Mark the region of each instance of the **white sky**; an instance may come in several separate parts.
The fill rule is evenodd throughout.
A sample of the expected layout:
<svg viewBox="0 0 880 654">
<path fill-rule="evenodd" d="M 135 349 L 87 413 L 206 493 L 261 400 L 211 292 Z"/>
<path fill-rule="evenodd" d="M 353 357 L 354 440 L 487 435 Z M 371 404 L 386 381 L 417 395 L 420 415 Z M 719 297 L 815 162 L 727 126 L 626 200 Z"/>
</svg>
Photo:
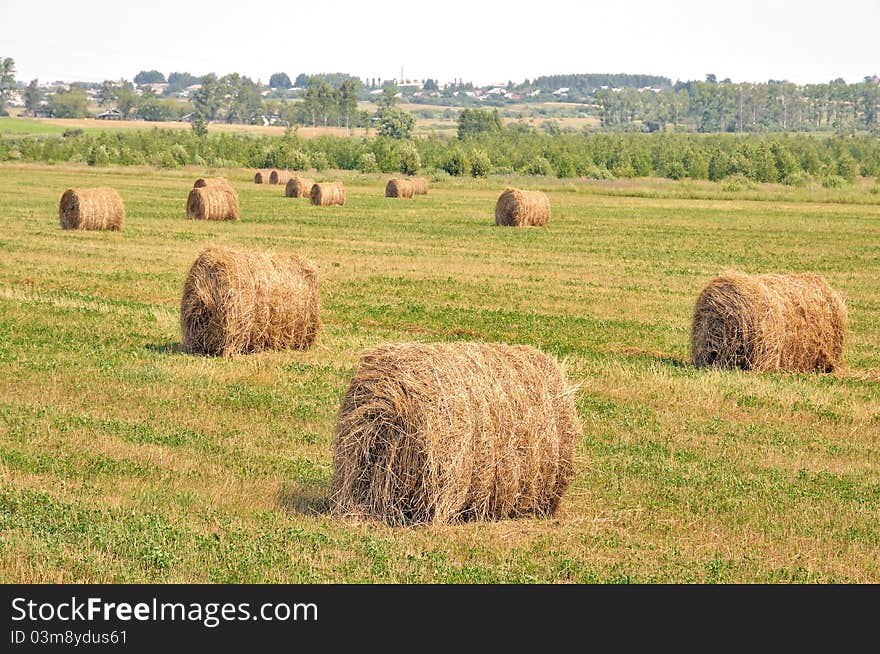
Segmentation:
<svg viewBox="0 0 880 654">
<path fill-rule="evenodd" d="M 132 78 L 139 70 L 186 71 L 193 74 L 238 72 L 266 82 L 273 72 L 301 73 L 346 72 L 362 77 L 395 78 L 403 65 L 405 78 L 435 78 L 442 82 L 458 78 L 484 84 L 557 73 L 614 72 L 659 74 L 675 79 L 702 79 L 708 72 L 737 81 L 784 79 L 800 83 L 826 81 L 840 76 L 852 83 L 880 70 L 880 0 L 857 0 L 785 2 L 777 0 L 685 1 L 611 0 L 584 2 L 564 0 L 517 2 L 360 0 L 232 2 L 228 0 L 194 3 L 186 0 L 114 1 L 70 0 L 0 0 L 0 57 L 14 57 L 20 79 L 100 81 L 104 79 Z"/>
</svg>

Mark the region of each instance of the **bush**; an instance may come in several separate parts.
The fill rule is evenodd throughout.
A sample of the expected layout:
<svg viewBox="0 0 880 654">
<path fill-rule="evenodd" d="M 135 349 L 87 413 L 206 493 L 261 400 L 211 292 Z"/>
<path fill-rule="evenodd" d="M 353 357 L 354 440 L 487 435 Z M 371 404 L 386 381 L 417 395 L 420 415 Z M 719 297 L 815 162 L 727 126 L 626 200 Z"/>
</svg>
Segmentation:
<svg viewBox="0 0 880 654">
<path fill-rule="evenodd" d="M 379 168 L 375 156 L 372 152 L 363 152 L 359 158 L 357 168 L 360 172 L 365 174 L 378 172 Z"/>
<path fill-rule="evenodd" d="M 470 157 L 470 173 L 472 177 L 479 178 L 486 178 L 492 171 L 492 163 L 489 155 L 484 149 L 472 149 Z"/>
<path fill-rule="evenodd" d="M 421 167 L 421 159 L 419 153 L 414 144 L 407 142 L 401 144 L 399 149 L 400 165 L 399 169 L 402 174 L 409 175 L 416 175 Z"/>
<path fill-rule="evenodd" d="M 440 168 L 452 176 L 462 177 L 469 171 L 470 166 L 467 158 L 461 150 L 456 148 L 451 150 L 440 164 Z"/>
<path fill-rule="evenodd" d="M 837 189 L 846 186 L 847 180 L 843 177 L 838 175 L 831 174 L 825 175 L 822 179 L 822 186 L 829 189 Z"/>
<path fill-rule="evenodd" d="M 552 174 L 552 169 L 548 160 L 542 156 L 538 156 L 527 163 L 521 170 L 522 174 L 533 175 L 541 175 L 546 176 Z"/>
<path fill-rule="evenodd" d="M 329 166 L 328 160 L 326 154 L 322 151 L 318 151 L 311 154 L 311 162 L 312 166 L 315 170 L 320 171 L 327 169 Z"/>
<path fill-rule="evenodd" d="M 739 172 L 724 179 L 722 183 L 722 190 L 729 192 L 737 192 L 748 188 L 752 188 L 753 186 L 752 182 L 744 175 Z"/>
</svg>

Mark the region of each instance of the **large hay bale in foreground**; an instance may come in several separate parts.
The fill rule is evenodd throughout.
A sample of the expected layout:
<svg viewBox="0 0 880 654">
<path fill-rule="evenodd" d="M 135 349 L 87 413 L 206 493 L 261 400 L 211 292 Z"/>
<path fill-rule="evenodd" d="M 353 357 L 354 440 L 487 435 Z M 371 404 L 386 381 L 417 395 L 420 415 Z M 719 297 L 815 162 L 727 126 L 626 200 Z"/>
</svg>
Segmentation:
<svg viewBox="0 0 880 654">
<path fill-rule="evenodd" d="M 278 184 L 285 185 L 287 182 L 294 174 L 289 171 L 281 170 L 272 170 L 269 175 L 269 183 L 274 185 Z"/>
<path fill-rule="evenodd" d="M 238 220 L 240 213 L 238 194 L 229 186 L 206 186 L 208 187 L 193 188 L 189 194 L 186 206 L 187 218 L 197 220 Z"/>
<path fill-rule="evenodd" d="M 844 302 L 822 277 L 814 274 L 766 275 L 749 275 L 738 273 L 727 273 L 712 280 L 702 291 L 696 303 L 692 320 L 691 345 L 693 364 L 700 367 L 739 368 L 758 371 L 830 372 L 841 365 L 846 338 L 848 316 Z"/>
<path fill-rule="evenodd" d="M 313 180 L 305 179 L 295 176 L 286 182 L 285 193 L 286 197 L 301 198 L 308 198 L 312 187 L 314 183 Z"/>
<path fill-rule="evenodd" d="M 227 356 L 269 349 L 307 348 L 312 345 L 320 328 L 318 277 L 314 264 L 298 256 L 281 256 L 215 247 L 210 247 L 201 253 L 190 269 L 184 287 L 181 303 L 181 332 L 184 349 L 191 353 Z"/>
<path fill-rule="evenodd" d="M 496 204 L 495 215 L 496 225 L 509 226 L 542 226 L 547 224 L 550 218 L 550 206 L 548 197 L 541 191 L 528 191 L 511 188 L 507 188 L 499 197 Z"/>
<path fill-rule="evenodd" d="M 393 178 L 387 182 L 385 193 L 385 197 L 394 198 L 413 198 L 415 189 L 411 181 L 407 179 L 399 179 Z"/>
<path fill-rule="evenodd" d="M 490 520 L 529 515 L 552 515 L 572 478 L 574 442 L 581 437 L 581 425 L 564 374 L 554 360 L 532 347 L 457 342 L 428 344 L 412 343 L 385 345 L 364 354 L 342 402 L 334 447 L 334 471 L 331 502 L 336 515 L 377 518 L 392 524 L 443 523 L 467 520 Z"/>
<path fill-rule="evenodd" d="M 61 197 L 59 208 L 59 216 L 60 226 L 64 229 L 103 230 L 117 231 L 122 229 L 125 216 L 124 204 L 120 196 L 114 189 L 108 187 L 67 189 Z"/>
<path fill-rule="evenodd" d="M 267 184 L 269 180 L 269 171 L 256 171 L 254 178 L 254 184 Z"/>
<path fill-rule="evenodd" d="M 226 178 L 220 177 L 215 178 L 198 178 L 195 182 L 193 188 L 218 187 L 232 189 L 231 185 Z"/>
<path fill-rule="evenodd" d="M 418 177 L 412 177 L 408 179 L 412 183 L 415 195 L 423 195 L 427 194 L 428 190 L 428 181 L 426 178 Z"/>
<path fill-rule="evenodd" d="M 345 192 L 342 182 L 330 182 L 328 183 L 315 183 L 312 187 L 310 191 L 311 204 L 319 206 L 338 205 L 344 205 L 345 201 Z"/>
</svg>

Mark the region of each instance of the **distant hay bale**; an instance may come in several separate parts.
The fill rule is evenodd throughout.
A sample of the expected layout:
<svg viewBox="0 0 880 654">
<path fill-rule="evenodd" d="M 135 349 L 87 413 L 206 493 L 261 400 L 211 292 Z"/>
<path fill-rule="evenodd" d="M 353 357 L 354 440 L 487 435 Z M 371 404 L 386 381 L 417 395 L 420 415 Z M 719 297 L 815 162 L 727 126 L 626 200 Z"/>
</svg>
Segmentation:
<svg viewBox="0 0 880 654">
<path fill-rule="evenodd" d="M 269 171 L 259 171 L 255 173 L 254 180 L 254 184 L 267 184 L 269 181 Z"/>
<path fill-rule="evenodd" d="M 394 198 L 413 198 L 415 189 L 413 183 L 407 179 L 399 179 L 393 178 L 387 182 L 385 193 L 385 197 Z"/>
<path fill-rule="evenodd" d="M 278 170 L 272 170 L 269 175 L 269 183 L 274 185 L 279 184 L 285 185 L 287 182 L 293 175 L 290 171 Z"/>
<path fill-rule="evenodd" d="M 285 193 L 286 197 L 301 198 L 309 198 L 314 181 L 294 176 L 286 182 Z"/>
<path fill-rule="evenodd" d="M 846 306 L 841 298 L 821 276 L 813 274 L 768 275 L 748 275 L 740 273 L 727 273 L 712 280 L 702 291 L 695 305 L 691 333 L 692 361 L 698 367 L 738 368 L 757 371 L 830 372 L 841 365 L 845 346 L 848 318 Z"/>
<path fill-rule="evenodd" d="M 114 189 L 107 187 L 69 189 L 64 192 L 60 200 L 59 213 L 60 226 L 64 229 L 100 230 L 118 231 L 122 229 L 125 216 L 124 204 L 120 196 Z"/>
<path fill-rule="evenodd" d="M 190 269 L 183 289 L 180 320 L 183 348 L 190 353 L 227 356 L 270 349 L 306 349 L 312 345 L 320 329 L 318 277 L 314 264 L 298 256 L 281 256 L 215 247 L 210 247 L 202 252 Z"/>
<path fill-rule="evenodd" d="M 218 177 L 216 178 L 198 178 L 195 182 L 193 188 L 218 187 L 227 188 L 231 189 L 232 187 L 226 178 Z"/>
<path fill-rule="evenodd" d="M 428 181 L 426 178 L 418 177 L 410 177 L 409 180 L 412 183 L 415 195 L 423 195 L 427 194 L 428 190 Z"/>
<path fill-rule="evenodd" d="M 311 188 L 310 192 L 311 204 L 319 206 L 338 205 L 344 205 L 345 201 L 345 192 L 342 182 L 330 182 L 328 183 L 315 183 Z"/>
<path fill-rule="evenodd" d="M 527 191 L 511 188 L 507 188 L 499 197 L 496 204 L 495 215 L 496 225 L 511 226 L 542 226 L 547 224 L 550 218 L 550 206 L 548 197 L 541 191 Z"/>
<path fill-rule="evenodd" d="M 455 342 L 430 344 L 410 343 L 383 345 L 364 354 L 343 400 L 337 424 L 333 458 L 332 509 L 336 515 L 375 518 L 393 524 L 431 523 L 438 524 L 470 520 L 493 520 L 527 515 L 552 516 L 573 476 L 573 448 L 581 436 L 581 426 L 567 381 L 556 361 L 530 346 Z"/>
<path fill-rule="evenodd" d="M 187 218 L 197 220 L 238 220 L 240 215 L 239 200 L 236 192 L 229 186 L 217 186 L 196 187 L 190 191 L 186 205 Z"/>
</svg>

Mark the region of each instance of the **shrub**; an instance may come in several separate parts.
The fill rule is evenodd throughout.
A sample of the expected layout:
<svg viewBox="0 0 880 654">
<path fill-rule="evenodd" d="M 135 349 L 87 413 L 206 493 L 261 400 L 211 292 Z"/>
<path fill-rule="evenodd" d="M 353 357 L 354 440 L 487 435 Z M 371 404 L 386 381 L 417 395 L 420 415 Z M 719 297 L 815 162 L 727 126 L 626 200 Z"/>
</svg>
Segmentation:
<svg viewBox="0 0 880 654">
<path fill-rule="evenodd" d="M 485 150 L 476 148 L 471 151 L 470 160 L 470 173 L 472 177 L 479 178 L 486 178 L 492 171 L 492 163 L 489 155 Z"/>
<path fill-rule="evenodd" d="M 552 169 L 548 160 L 542 156 L 538 156 L 527 163 L 521 170 L 522 173 L 530 175 L 542 175 L 546 176 L 552 174 Z"/>
<path fill-rule="evenodd" d="M 822 179 L 822 186 L 826 188 L 833 189 L 837 189 L 846 186 L 847 180 L 843 177 L 838 175 L 831 174 L 825 175 Z"/>
<path fill-rule="evenodd" d="M 452 176 L 456 176 L 460 177 L 466 175 L 469 169 L 469 162 L 463 152 L 460 149 L 456 148 L 449 151 L 444 159 L 440 164 L 440 168 Z"/>
<path fill-rule="evenodd" d="M 421 167 L 421 159 L 419 153 L 414 144 L 406 142 L 401 144 L 399 149 L 400 165 L 399 169 L 402 174 L 409 175 L 416 175 Z"/>
<path fill-rule="evenodd" d="M 363 152 L 359 158 L 357 168 L 360 172 L 365 174 L 378 172 L 379 168 L 375 156 L 372 152 Z"/>
</svg>

